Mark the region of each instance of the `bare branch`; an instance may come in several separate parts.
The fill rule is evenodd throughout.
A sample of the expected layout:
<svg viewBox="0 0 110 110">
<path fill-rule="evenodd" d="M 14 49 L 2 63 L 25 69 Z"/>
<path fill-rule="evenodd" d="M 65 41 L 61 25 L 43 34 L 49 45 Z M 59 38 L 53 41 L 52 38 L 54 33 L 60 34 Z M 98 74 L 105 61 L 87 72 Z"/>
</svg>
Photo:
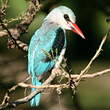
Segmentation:
<svg viewBox="0 0 110 110">
<path fill-rule="evenodd" d="M 100 75 L 104 74 L 108 72 L 110 72 L 110 69 L 102 70 L 104 71 L 94 73 L 92 74 L 88 74 L 84 75 L 85 72 L 86 74 L 94 60 L 98 57 L 102 49 L 102 47 L 106 39 L 107 35 L 103 38 L 103 39 L 100 45 L 98 50 L 97 50 L 95 54 L 91 60 L 85 68 L 84 71 L 83 69 L 79 75 L 68 75 L 67 72 L 66 73 L 63 69 L 59 68 L 55 68 L 53 69 L 51 74 L 47 80 L 43 82 L 45 83 L 42 84 L 42 86 L 34 86 L 30 84 L 26 84 L 23 82 L 22 82 L 17 85 L 13 87 L 12 88 L 13 91 L 16 87 L 19 87 L 17 86 L 28 88 L 26 87 L 31 88 L 37 88 L 36 90 L 31 93 L 27 96 L 25 97 L 12 102 L 9 102 L 9 98 L 10 99 L 6 93 L 6 97 L 5 97 L 3 102 L 0 106 L 0 109 L 3 109 L 9 107 L 16 107 L 18 105 L 25 103 L 29 101 L 36 95 L 39 93 L 44 91 L 45 90 L 44 88 L 68 88 L 70 87 L 70 83 L 69 85 L 70 82 L 67 82 L 66 84 L 56 85 L 58 84 L 54 85 L 50 85 L 51 81 L 53 81 L 55 77 L 60 76 L 58 75 L 63 75 L 63 77 L 67 78 L 76 82 L 76 84 L 75 82 L 76 86 L 72 86 L 73 89 L 76 89 L 74 88 L 80 84 L 78 83 L 82 80 L 80 79 L 86 78 L 84 79 L 89 78 L 93 78 Z"/>
<path fill-rule="evenodd" d="M 84 74 L 87 73 L 91 66 L 91 65 L 96 58 L 98 57 L 102 50 L 103 44 L 104 44 L 106 39 L 108 35 L 108 33 L 103 39 L 98 49 L 93 57 L 87 65 L 80 73 L 81 74 L 70 75 L 64 70 L 61 68 L 54 68 L 52 71 L 50 76 L 44 82 L 41 86 L 35 86 L 30 84 L 26 84 L 24 81 L 14 86 L 10 89 L 8 91 L 6 94 L 2 103 L 0 106 L 0 109 L 4 109 L 8 107 L 15 107 L 21 104 L 26 103 L 32 99 L 33 97 L 39 93 L 43 92 L 45 89 L 46 88 L 55 88 L 55 89 L 59 88 L 61 89 L 66 88 L 70 88 L 70 86 L 71 86 L 69 81 L 72 80 L 74 83 L 75 81 L 75 86 L 72 86 L 72 89 L 76 89 L 74 88 L 79 85 L 79 84 L 82 79 L 93 78 L 104 74 L 110 72 L 110 68 L 102 71 L 90 74 Z M 2 27 L 7 31 L 2 31 L 2 36 L 5 33 L 5 35 L 7 35 L 6 33 L 8 33 L 14 42 L 18 47 L 23 49 L 27 51 L 28 50 L 28 46 L 20 41 L 19 42 L 18 37 L 22 34 L 26 32 L 29 26 L 33 20 L 35 16 L 36 12 L 38 12 L 40 8 L 40 6 L 38 0 L 31 0 L 32 3 L 30 4 L 29 8 L 26 13 L 23 17 L 23 19 L 20 24 L 19 24 L 14 28 L 10 30 L 3 24 L 2 19 L 1 21 L 0 19 Z M 9 93 L 17 88 L 17 87 L 30 88 L 36 88 L 36 90 L 32 92 L 27 96 L 23 98 L 21 98 L 11 102 L 10 101 Z M 63 76 L 63 77 L 68 79 L 66 83 L 62 84 L 58 84 L 50 85 L 50 83 L 58 76 Z M 11 45 L 11 42 L 10 43 Z"/>
<path fill-rule="evenodd" d="M 18 26 L 17 24 L 15 28 L 9 30 L 12 31 L 12 36 L 13 34 L 16 38 L 17 40 L 20 35 L 25 33 L 25 31 L 26 33 L 29 26 L 33 20 L 36 14 L 40 9 L 41 5 L 39 4 L 38 0 L 31 0 L 29 7 L 24 15 L 23 17 L 22 15 L 22 20 L 20 24 L 19 22 Z M 0 37 L 2 37 L 6 35 L 7 35 L 9 34 L 5 31 L 1 32 L 0 33 L 3 33 L 1 34 L 0 35 Z"/>
<path fill-rule="evenodd" d="M 4 103 L 0 105 L 0 109 L 4 109 L 8 107 L 16 107 L 18 105 L 25 103 L 29 101 L 37 94 L 44 91 L 44 89 L 36 89 L 38 90 L 34 91 L 27 96 L 23 98 L 17 100 L 10 103 L 8 102 L 4 104 Z M 53 80 L 56 76 L 56 72 L 53 70 L 57 70 L 55 69 L 57 68 L 53 69 L 51 75 L 49 77 L 42 85 L 48 85 L 52 80 L 53 82 Z M 18 85 L 14 86 L 16 87 L 17 86 L 18 88 Z"/>
<path fill-rule="evenodd" d="M 89 74 L 82 75 L 81 78 L 81 79 L 85 79 L 97 77 L 110 72 L 110 68 L 109 68 L 107 69 L 106 69 L 102 71 Z M 76 74 L 77 75 L 72 75 L 70 76 L 74 79 L 78 79 L 76 78 L 80 76 Z M 69 76 L 64 76 L 67 77 Z"/>
<path fill-rule="evenodd" d="M 8 41 L 8 47 L 15 48 L 13 47 L 18 46 L 18 48 L 24 51 L 27 51 L 28 50 L 28 46 L 24 43 L 19 40 L 17 40 L 13 37 L 11 33 L 8 29 L 4 24 L 2 20 L 0 19 L 1 26 L 7 31 L 11 39 L 11 40 Z"/>
<path fill-rule="evenodd" d="M 16 46 L 23 50 L 23 51 L 27 51 L 28 49 L 28 48 L 27 44 L 24 43 L 17 39 L 22 35 L 20 34 L 22 34 L 26 33 L 29 26 L 35 17 L 36 13 L 40 10 L 41 5 L 39 4 L 38 0 L 31 0 L 29 7 L 27 10 L 27 11 L 23 17 L 22 15 L 22 20 L 21 21 L 18 25 L 17 24 L 15 28 L 11 29 L 6 28 L 6 27 L 1 19 L 1 24 L 3 28 L 4 29 L 6 30 L 0 31 L 0 37 L 2 37 L 9 34 L 9 36 L 10 36 L 12 40 L 9 40 L 8 43 L 8 47 L 10 48 L 14 48 Z"/>
<path fill-rule="evenodd" d="M 4 104 L 3 102 L 0 106 L 0 109 L 4 109 L 8 107 L 16 107 L 16 106 L 27 102 L 33 98 L 34 96 L 40 92 L 42 92 L 46 89 L 44 88 L 57 88 L 55 89 L 60 88 L 61 89 L 65 88 L 69 88 L 70 85 L 68 83 L 66 84 L 61 84 L 49 85 L 50 82 L 56 77 L 56 73 L 55 73 L 51 74 L 51 75 L 42 86 L 32 86 L 34 85 L 23 83 L 25 82 L 18 83 L 18 85 L 16 85 L 10 89 L 10 92 L 14 90 L 15 90 L 15 88 L 19 86 L 25 88 L 37 88 L 37 91 L 32 92 L 31 94 L 23 98 L 17 100 L 10 103 L 5 103 L 7 102 L 6 101 L 2 101 L 5 102 Z M 92 78 L 103 75 L 109 72 L 110 72 L 110 68 L 108 69 L 106 69 L 102 71 L 90 74 L 86 74 L 81 76 L 81 79 L 85 79 Z M 73 75 L 75 74 L 71 75 L 71 77 L 73 80 L 78 78 L 80 76 L 77 74 Z M 6 94 L 4 99 L 7 100 L 5 99 L 9 99 L 9 96 Z M 65 77 L 66 78 L 70 78 L 67 74 Z M 58 72 L 57 74 L 59 74 Z M 64 74 L 63 72 L 62 74 Z"/>
<path fill-rule="evenodd" d="M 102 47 L 106 40 L 108 34 L 106 34 L 104 38 L 103 38 L 101 43 L 98 49 L 95 54 L 86 67 L 82 70 L 80 74 L 77 78 L 76 80 L 79 82 L 81 78 L 82 75 L 88 72 L 89 69 L 94 60 L 98 57 L 102 50 Z"/>
<path fill-rule="evenodd" d="M 67 84 L 61 84 L 47 85 L 35 86 L 31 84 L 27 84 L 22 82 L 20 83 L 18 83 L 19 88 L 20 87 L 27 88 L 32 88 L 41 89 L 54 88 L 61 88 L 61 89 L 65 88 L 69 88 L 69 85 Z M 100 76 L 110 72 L 110 68 L 109 68 L 107 69 L 106 69 L 102 71 L 90 74 L 86 74 L 81 76 L 81 79 L 88 79 Z M 73 80 L 78 78 L 80 75 L 76 74 L 72 74 L 74 75 L 71 75 L 71 77 Z M 67 78 L 71 78 L 67 75 L 63 77 Z M 65 73 L 60 73 L 63 74 Z M 51 77 L 51 79 L 52 79 L 52 78 Z"/>
</svg>

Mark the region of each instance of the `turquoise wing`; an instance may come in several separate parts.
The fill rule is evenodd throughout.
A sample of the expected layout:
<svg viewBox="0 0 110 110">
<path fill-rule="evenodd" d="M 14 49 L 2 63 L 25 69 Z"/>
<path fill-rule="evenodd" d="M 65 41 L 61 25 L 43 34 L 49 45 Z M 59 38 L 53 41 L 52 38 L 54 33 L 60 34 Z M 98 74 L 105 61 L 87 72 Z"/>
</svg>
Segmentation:
<svg viewBox="0 0 110 110">
<path fill-rule="evenodd" d="M 28 70 L 29 74 L 31 74 L 37 76 L 41 75 L 45 72 L 46 72 L 52 68 L 55 64 L 55 62 L 58 57 L 59 56 L 62 49 L 64 45 L 65 41 L 65 37 L 64 32 L 61 28 L 56 28 L 58 29 L 51 29 L 47 32 L 45 33 L 40 30 L 40 29 L 36 31 L 32 38 L 29 46 L 28 59 Z M 53 53 L 55 56 L 54 58 L 50 58 L 49 55 L 52 56 Z M 58 54 L 55 54 L 56 53 Z"/>
</svg>

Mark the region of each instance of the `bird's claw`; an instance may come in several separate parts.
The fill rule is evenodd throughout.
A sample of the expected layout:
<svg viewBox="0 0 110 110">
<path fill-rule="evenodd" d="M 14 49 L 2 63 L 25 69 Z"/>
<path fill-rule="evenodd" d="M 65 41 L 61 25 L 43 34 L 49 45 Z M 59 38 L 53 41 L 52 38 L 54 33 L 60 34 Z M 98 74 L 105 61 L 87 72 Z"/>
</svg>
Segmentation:
<svg viewBox="0 0 110 110">
<path fill-rule="evenodd" d="M 57 76 L 61 75 L 62 71 L 62 70 L 58 68 L 54 68 L 52 71 L 52 73 L 56 74 L 56 76 Z"/>
</svg>

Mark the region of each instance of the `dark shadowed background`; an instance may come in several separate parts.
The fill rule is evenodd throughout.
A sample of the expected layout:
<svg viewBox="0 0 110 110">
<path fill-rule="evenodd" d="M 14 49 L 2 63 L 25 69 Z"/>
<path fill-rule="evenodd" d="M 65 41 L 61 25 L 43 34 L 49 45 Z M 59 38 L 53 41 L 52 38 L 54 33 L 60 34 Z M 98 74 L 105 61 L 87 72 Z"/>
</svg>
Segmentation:
<svg viewBox="0 0 110 110">
<path fill-rule="evenodd" d="M 22 36 L 21 36 L 20 40 L 28 44 L 31 38 L 31 37 L 35 31 L 41 25 L 43 20 L 48 13 L 49 13 L 51 9 L 57 6 L 63 5 L 67 6 L 73 10 L 76 16 L 77 23 L 83 32 L 86 38 L 86 40 L 83 39 L 72 32 L 68 31 L 67 34 L 67 44 L 68 44 L 67 48 L 66 55 L 65 55 L 68 60 L 68 65 L 71 64 L 71 67 L 73 71 L 73 73 L 78 73 L 84 68 L 95 53 L 102 39 L 110 27 L 110 22 L 109 24 L 106 20 L 110 15 L 110 0 L 56 0 L 40 0 L 41 4 L 43 4 L 43 6 L 41 10 L 37 13 L 36 17 L 30 26 L 28 32 Z M 110 73 L 106 74 L 106 75 L 92 79 L 84 81 L 81 82 L 79 86 L 77 91 L 78 95 L 78 101 L 81 108 L 80 109 L 76 109 L 74 102 L 74 99 L 72 99 L 71 95 L 69 90 L 63 90 L 61 96 L 57 95 L 56 91 L 51 90 L 51 91 L 44 93 L 43 92 L 42 100 L 39 107 L 38 106 L 38 110 L 73 110 L 110 110 Z M 23 53 L 23 52 L 17 49 L 8 49 L 7 46 L 7 35 L 6 37 L 0 38 L 0 103 L 2 102 L 3 98 L 3 96 L 7 90 L 18 82 L 22 81 L 25 77 L 26 79 L 27 67 L 27 53 Z M 110 68 L 110 36 L 109 36 L 106 41 L 101 54 L 93 64 L 89 72 L 90 73 L 103 70 L 103 69 Z M 6 15 L 5 17 L 9 20 L 12 18 L 16 18 L 24 14 L 28 6 L 28 1 L 30 0 L 9 0 L 9 6 L 6 11 Z M 19 88 L 14 92 L 13 92 L 11 96 L 13 100 L 14 99 L 20 98 L 24 96 L 24 89 Z M 30 108 L 29 104 L 23 104 L 16 108 L 16 109 L 21 110 L 30 110 L 33 108 Z M 10 23 L 9 28 L 14 26 L 20 21 L 16 21 L 12 23 Z M 2 1 L 3 0 L 0 0 L 0 6 L 2 2 Z"/>
</svg>

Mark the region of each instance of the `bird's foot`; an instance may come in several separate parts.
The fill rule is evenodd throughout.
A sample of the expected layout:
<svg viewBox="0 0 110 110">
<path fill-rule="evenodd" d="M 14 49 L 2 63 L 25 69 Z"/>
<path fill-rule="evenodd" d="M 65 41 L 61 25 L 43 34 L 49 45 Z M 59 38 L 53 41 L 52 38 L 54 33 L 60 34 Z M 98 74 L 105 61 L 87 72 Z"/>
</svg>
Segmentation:
<svg viewBox="0 0 110 110">
<path fill-rule="evenodd" d="M 61 75 L 62 71 L 60 68 L 54 68 L 52 71 L 52 73 L 56 74 L 56 76 L 57 76 Z"/>
</svg>

